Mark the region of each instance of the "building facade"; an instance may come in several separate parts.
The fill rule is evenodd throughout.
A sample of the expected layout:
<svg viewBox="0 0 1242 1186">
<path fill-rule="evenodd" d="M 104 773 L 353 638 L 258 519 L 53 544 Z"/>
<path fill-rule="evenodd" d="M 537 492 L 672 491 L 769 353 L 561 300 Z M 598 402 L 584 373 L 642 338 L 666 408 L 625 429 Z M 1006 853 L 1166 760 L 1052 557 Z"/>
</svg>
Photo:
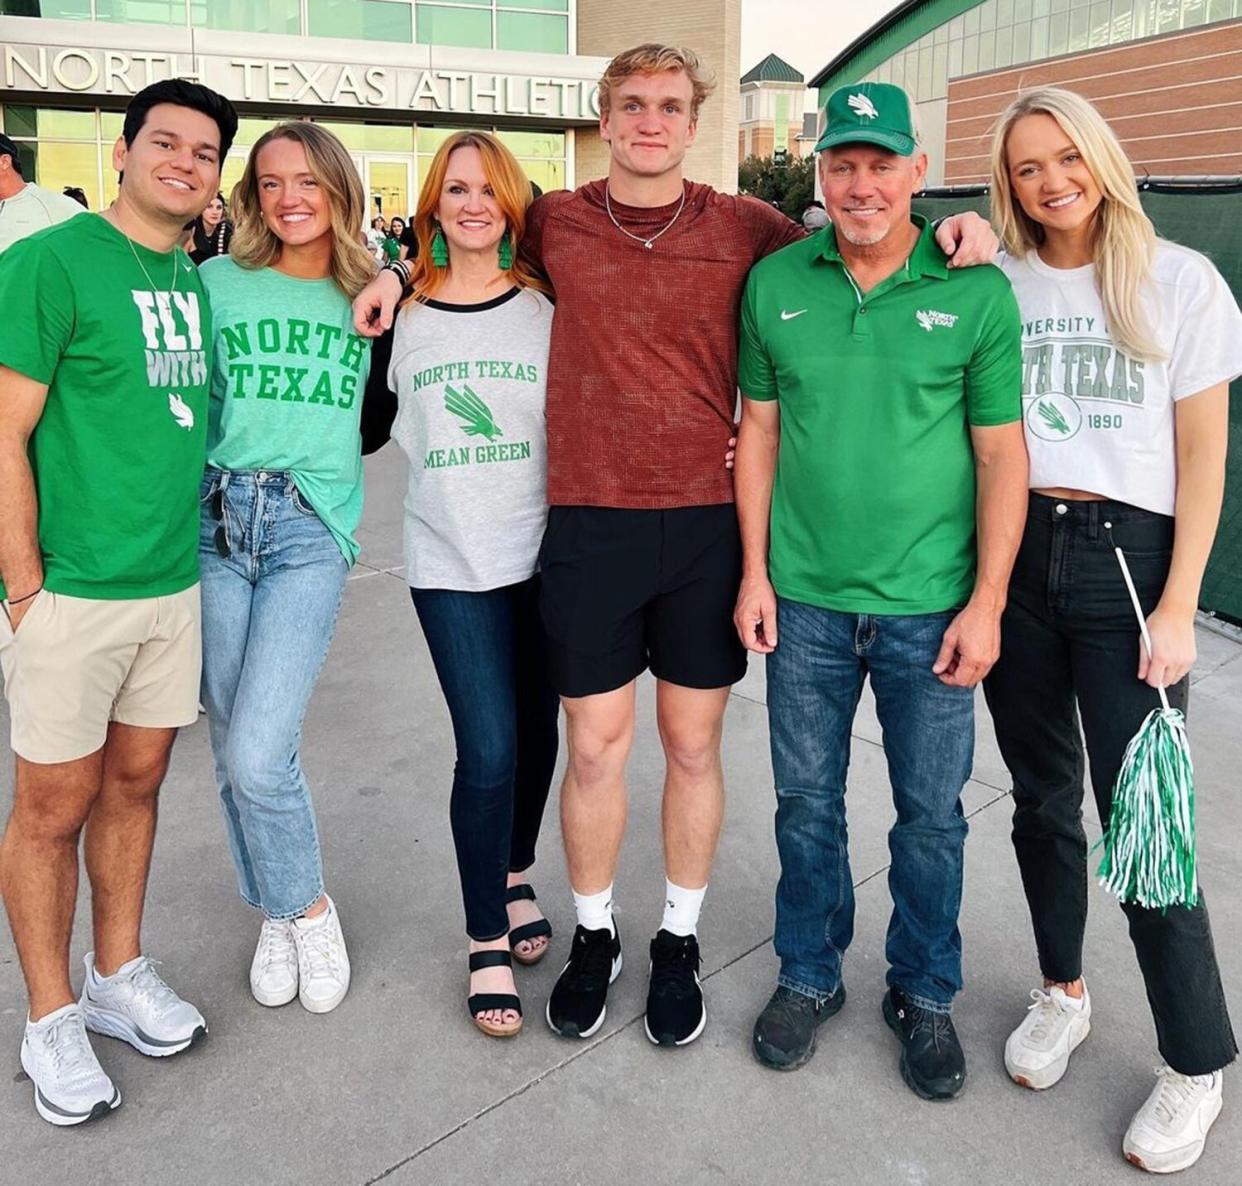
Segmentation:
<svg viewBox="0 0 1242 1186">
<path fill-rule="evenodd" d="M 806 83 L 803 75 L 775 54 L 770 54 L 740 78 L 739 86 L 738 165 L 751 156 L 766 158 L 783 151 L 789 156 L 803 156 L 806 148 L 804 133 L 804 110 L 806 103 Z"/>
<path fill-rule="evenodd" d="M 1117 131 L 1136 170 L 1155 176 L 1242 175 L 1242 0 L 907 0 L 830 62 L 810 83 L 819 90 L 821 108 L 834 88 L 863 80 L 890 82 L 904 87 L 916 101 L 923 140 L 930 157 L 929 185 L 973 183 L 986 178 L 989 129 L 1018 90 L 1049 83 L 1071 88 L 1094 102 Z"/>
<path fill-rule="evenodd" d="M 609 57 L 633 44 L 655 40 L 694 46 L 719 78 L 736 78 L 739 0 L 696 0 L 671 18 L 663 6 L 641 0 L 620 11 L 606 0 L 273 0 L 258 5 L 244 0 L 0 0 L 0 127 L 20 145 L 26 177 L 50 189 L 81 185 L 94 210 L 112 201 L 117 187 L 109 161 L 127 99 L 152 81 L 175 76 L 201 81 L 232 98 L 241 117 L 237 142 L 224 163 L 221 185 L 226 194 L 240 176 L 249 148 L 266 129 L 286 118 L 308 118 L 326 124 L 349 147 L 375 210 L 406 216 L 416 205 L 419 181 L 430 156 L 449 133 L 465 126 L 494 130 L 510 146 L 532 180 L 545 190 L 574 186 L 607 172 L 607 152 L 598 135 L 598 79 Z M 697 142 L 686 162 L 689 175 L 726 190 L 736 189 L 733 106 L 717 96 L 704 111 Z"/>
</svg>

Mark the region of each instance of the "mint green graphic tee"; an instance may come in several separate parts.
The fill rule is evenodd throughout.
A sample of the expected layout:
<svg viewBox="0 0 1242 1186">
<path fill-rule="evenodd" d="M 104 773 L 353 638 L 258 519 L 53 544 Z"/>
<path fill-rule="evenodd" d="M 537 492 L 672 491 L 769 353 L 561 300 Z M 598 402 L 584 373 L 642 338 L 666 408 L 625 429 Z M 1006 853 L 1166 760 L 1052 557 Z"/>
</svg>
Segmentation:
<svg viewBox="0 0 1242 1186">
<path fill-rule="evenodd" d="M 215 330 L 207 454 L 208 464 L 231 471 L 289 471 L 300 491 L 334 537 L 351 566 L 360 552 L 355 537 L 363 506 L 363 477 L 359 425 L 363 395 L 370 366 L 370 343 L 353 332 L 350 302 L 332 280 L 299 280 L 269 268 L 250 271 L 228 257 L 216 257 L 198 269 L 211 302 Z"/>
<path fill-rule="evenodd" d="M 181 250 L 161 254 L 133 243 L 99 214 L 82 214 L 16 242 L 0 256 L 0 364 L 49 387 L 44 409 L 28 446 L 39 508 L 38 533 L 47 590 L 94 600 L 167 596 L 198 582 L 198 491 L 203 465 L 208 396 L 210 313 L 197 270 Z"/>
</svg>

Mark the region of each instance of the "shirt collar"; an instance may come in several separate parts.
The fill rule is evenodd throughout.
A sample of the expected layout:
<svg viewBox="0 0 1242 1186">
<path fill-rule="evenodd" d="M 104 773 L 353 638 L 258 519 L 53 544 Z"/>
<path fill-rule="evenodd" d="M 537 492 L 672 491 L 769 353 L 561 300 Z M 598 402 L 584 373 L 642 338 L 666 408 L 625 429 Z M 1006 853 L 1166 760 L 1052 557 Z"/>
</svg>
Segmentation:
<svg viewBox="0 0 1242 1186">
<path fill-rule="evenodd" d="M 893 275 L 903 275 L 911 279 L 930 276 L 941 279 L 948 279 L 947 258 L 936 243 L 933 226 L 925 216 L 911 212 L 911 221 L 919 228 L 920 232 L 905 266 Z M 816 257 L 846 267 L 838 248 L 834 227 L 830 224 L 818 233 L 823 237 L 820 255 Z"/>
</svg>

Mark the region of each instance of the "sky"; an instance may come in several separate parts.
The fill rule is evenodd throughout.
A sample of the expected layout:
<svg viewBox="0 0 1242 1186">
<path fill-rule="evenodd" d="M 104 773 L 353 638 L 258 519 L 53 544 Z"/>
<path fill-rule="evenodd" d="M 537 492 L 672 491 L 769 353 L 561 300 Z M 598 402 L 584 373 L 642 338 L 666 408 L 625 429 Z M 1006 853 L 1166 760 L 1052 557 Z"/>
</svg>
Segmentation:
<svg viewBox="0 0 1242 1186">
<path fill-rule="evenodd" d="M 899 4 L 899 0 L 741 0 L 741 38 L 740 71 L 745 73 L 770 53 L 775 53 L 810 79 L 854 39 Z"/>
</svg>

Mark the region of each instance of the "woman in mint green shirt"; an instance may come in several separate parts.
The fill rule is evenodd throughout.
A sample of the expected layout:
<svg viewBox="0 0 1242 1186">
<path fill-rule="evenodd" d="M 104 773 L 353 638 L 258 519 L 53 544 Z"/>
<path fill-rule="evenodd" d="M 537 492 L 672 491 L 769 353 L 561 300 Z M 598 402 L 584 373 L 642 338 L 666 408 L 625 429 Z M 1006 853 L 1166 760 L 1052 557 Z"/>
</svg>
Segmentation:
<svg viewBox="0 0 1242 1186">
<path fill-rule="evenodd" d="M 256 142 L 233 198 L 235 230 L 231 256 L 208 261 L 199 272 L 213 309 L 213 373 L 200 532 L 204 657 L 202 686 L 222 803 L 242 897 L 265 915 L 249 975 L 252 993 L 260 1005 L 281 1006 L 297 996 L 310 1012 L 328 1012 L 344 999 L 351 969 L 338 914 L 325 890 L 316 821 L 298 753 L 303 717 L 334 631 L 348 570 L 357 557 L 356 531 L 363 503 L 359 418 L 370 362 L 369 344 L 352 332 L 350 301 L 374 274 L 374 261 L 355 233 L 365 214 L 364 196 L 352 160 L 337 138 L 315 124 L 301 122 L 278 125 Z"/>
</svg>

